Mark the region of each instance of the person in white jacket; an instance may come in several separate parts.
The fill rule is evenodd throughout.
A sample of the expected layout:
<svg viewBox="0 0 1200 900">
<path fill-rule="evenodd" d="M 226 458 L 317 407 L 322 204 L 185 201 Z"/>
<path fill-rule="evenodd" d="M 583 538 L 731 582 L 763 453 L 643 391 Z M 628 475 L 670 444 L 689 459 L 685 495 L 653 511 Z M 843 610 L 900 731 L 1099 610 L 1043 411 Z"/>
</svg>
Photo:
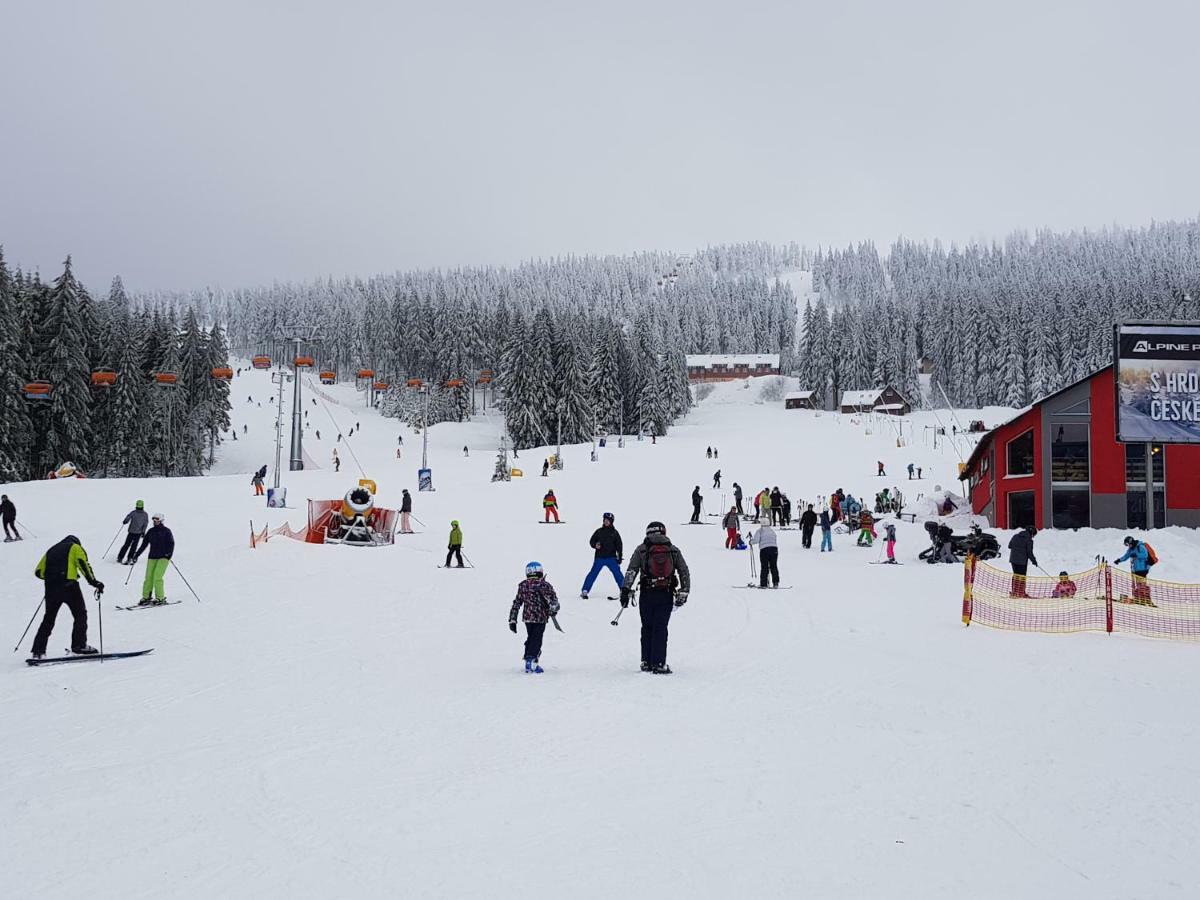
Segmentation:
<svg viewBox="0 0 1200 900">
<path fill-rule="evenodd" d="M 750 535 L 750 544 L 759 546 L 760 572 L 760 588 L 767 588 L 768 573 L 770 573 L 773 588 L 778 588 L 780 579 L 777 563 L 778 559 L 778 549 L 777 534 L 770 524 L 763 523 L 757 532 Z"/>
</svg>

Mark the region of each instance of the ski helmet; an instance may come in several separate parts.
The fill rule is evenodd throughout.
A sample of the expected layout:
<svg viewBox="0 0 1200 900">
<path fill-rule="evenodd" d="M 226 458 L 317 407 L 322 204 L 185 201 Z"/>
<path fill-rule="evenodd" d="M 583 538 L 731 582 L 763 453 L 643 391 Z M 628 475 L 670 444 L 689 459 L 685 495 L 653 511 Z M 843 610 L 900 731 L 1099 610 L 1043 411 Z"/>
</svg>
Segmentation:
<svg viewBox="0 0 1200 900">
<path fill-rule="evenodd" d="M 602 520 L 613 522 L 616 520 L 612 512 L 604 512 L 602 518 Z"/>
<path fill-rule="evenodd" d="M 1059 572 L 1059 577 L 1062 578 L 1069 578 L 1069 573 L 1065 570 L 1063 570 Z"/>
<path fill-rule="evenodd" d="M 1136 539 L 1131 535 L 1129 535 L 1124 538 L 1124 545 L 1128 547 L 1133 547 L 1136 543 Z"/>
<path fill-rule="evenodd" d="M 659 521 L 652 521 L 647 525 L 646 532 L 646 536 L 657 535 L 666 535 L 666 530 L 665 525 Z"/>
<path fill-rule="evenodd" d="M 165 522 L 165 515 L 161 513 L 157 513 L 152 515 L 152 519 L 160 522 Z"/>
<path fill-rule="evenodd" d="M 1025 528 L 1025 532 L 1031 537 L 1035 537 L 1038 532 L 1035 526 L 1030 525 Z"/>
<path fill-rule="evenodd" d="M 144 501 L 139 499 L 135 504 L 135 508 L 140 510 L 144 508 Z"/>
<path fill-rule="evenodd" d="M 544 572 L 542 564 L 537 561 L 531 561 L 526 564 L 525 571 L 526 578 L 540 578 L 544 577 Z"/>
</svg>

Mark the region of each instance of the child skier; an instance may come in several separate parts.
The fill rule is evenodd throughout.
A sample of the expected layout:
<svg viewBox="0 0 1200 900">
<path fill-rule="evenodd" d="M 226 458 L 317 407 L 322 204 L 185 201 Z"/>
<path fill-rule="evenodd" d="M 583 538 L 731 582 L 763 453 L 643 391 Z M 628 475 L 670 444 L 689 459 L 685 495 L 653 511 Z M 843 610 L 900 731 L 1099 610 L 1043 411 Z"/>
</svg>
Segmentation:
<svg viewBox="0 0 1200 900">
<path fill-rule="evenodd" d="M 1059 572 L 1059 579 L 1052 592 L 1052 598 L 1072 598 L 1076 596 L 1077 590 L 1077 585 L 1071 580 L 1068 572 L 1064 570 Z"/>
<path fill-rule="evenodd" d="M 267 466 L 263 465 L 255 474 L 252 478 L 252 484 L 254 487 L 256 496 L 262 496 L 264 493 L 264 482 L 267 472 Z"/>
<path fill-rule="evenodd" d="M 723 519 L 723 525 L 726 529 L 727 535 L 724 546 L 728 549 L 735 549 L 739 539 L 740 518 L 738 514 L 736 506 L 733 506 Z"/>
<path fill-rule="evenodd" d="M 517 634 L 517 613 L 524 606 L 523 619 L 527 634 L 524 649 L 525 673 L 540 674 L 544 672 L 539 661 L 546 624 L 559 610 L 560 606 L 554 588 L 545 580 L 542 564 L 532 560 L 525 567 L 525 580 L 520 583 L 509 614 L 509 629 Z"/>
<path fill-rule="evenodd" d="M 458 520 L 451 520 L 451 529 L 448 541 L 448 550 L 444 566 L 444 568 L 449 568 L 451 563 L 451 556 L 457 557 L 456 567 L 463 568 L 464 564 L 461 549 L 463 541 L 463 537 Z"/>
<path fill-rule="evenodd" d="M 886 562 L 890 564 L 897 564 L 894 554 L 894 548 L 896 541 L 896 532 L 894 523 L 888 523 L 885 527 L 885 535 L 887 558 Z"/>
<path fill-rule="evenodd" d="M 857 546 L 871 547 L 875 538 L 874 523 L 873 517 L 870 511 L 864 508 L 861 512 L 860 519 L 860 533 L 857 540 Z"/>
</svg>

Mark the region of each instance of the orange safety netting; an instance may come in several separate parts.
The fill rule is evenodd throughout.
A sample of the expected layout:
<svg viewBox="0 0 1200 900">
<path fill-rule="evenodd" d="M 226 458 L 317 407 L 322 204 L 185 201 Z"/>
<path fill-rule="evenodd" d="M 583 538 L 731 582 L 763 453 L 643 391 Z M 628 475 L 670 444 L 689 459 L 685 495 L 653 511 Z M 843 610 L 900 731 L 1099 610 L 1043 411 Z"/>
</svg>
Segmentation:
<svg viewBox="0 0 1200 900">
<path fill-rule="evenodd" d="M 281 536 L 304 542 L 321 544 L 325 542 L 329 521 L 334 511 L 341 508 L 343 500 L 308 500 L 308 524 L 300 531 L 293 530 L 287 522 L 272 530 L 265 526 L 261 530 L 256 532 L 251 522 L 251 547 L 255 548 L 259 543 L 265 543 L 272 537 Z M 382 543 L 394 543 L 396 530 L 399 523 L 399 512 L 394 509 L 376 507 L 369 522 Z"/>
<path fill-rule="evenodd" d="M 1130 572 L 1105 563 L 1064 579 L 1040 576 L 1021 577 L 969 557 L 964 567 L 963 622 L 1013 630 L 1056 633 L 1084 631 L 1125 632 L 1151 637 L 1200 641 L 1200 585 L 1168 582 L 1134 576 Z"/>
</svg>

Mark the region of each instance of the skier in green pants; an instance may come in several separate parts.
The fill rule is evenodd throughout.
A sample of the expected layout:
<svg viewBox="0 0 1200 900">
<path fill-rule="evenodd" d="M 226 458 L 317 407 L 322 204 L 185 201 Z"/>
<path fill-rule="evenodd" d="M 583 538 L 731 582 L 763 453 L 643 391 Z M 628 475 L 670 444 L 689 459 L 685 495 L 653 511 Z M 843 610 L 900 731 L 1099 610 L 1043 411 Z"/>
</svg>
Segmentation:
<svg viewBox="0 0 1200 900">
<path fill-rule="evenodd" d="M 140 547 L 134 557 L 134 563 L 149 548 L 148 558 L 141 599 L 138 606 L 161 605 L 167 603 L 164 582 L 164 577 L 171 560 L 175 546 L 172 532 L 164 524 L 164 516 L 160 513 L 152 515 L 152 527 L 145 533 Z"/>
</svg>

